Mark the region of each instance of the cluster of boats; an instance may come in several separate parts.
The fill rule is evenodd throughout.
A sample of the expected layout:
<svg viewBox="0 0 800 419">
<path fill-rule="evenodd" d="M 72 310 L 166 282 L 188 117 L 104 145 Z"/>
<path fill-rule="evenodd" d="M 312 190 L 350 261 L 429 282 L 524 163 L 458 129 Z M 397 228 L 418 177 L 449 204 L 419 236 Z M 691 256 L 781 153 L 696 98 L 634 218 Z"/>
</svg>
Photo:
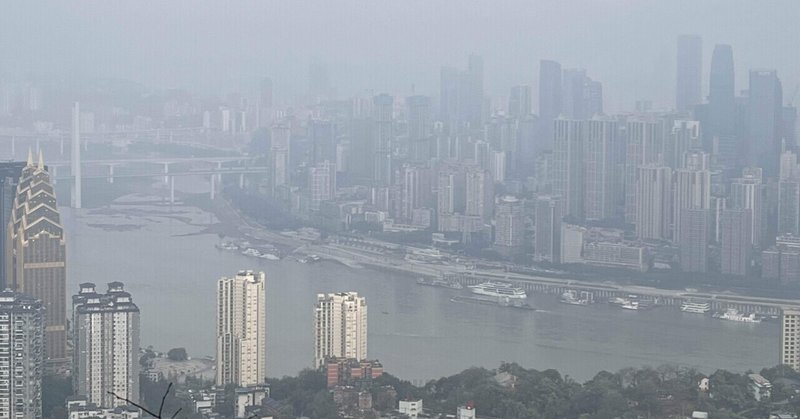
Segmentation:
<svg viewBox="0 0 800 419">
<path fill-rule="evenodd" d="M 747 314 L 739 312 L 736 308 L 729 308 L 724 311 L 712 313 L 712 317 L 717 319 L 724 320 L 747 323 L 761 323 L 766 317 L 753 313 Z M 680 308 L 682 312 L 701 314 L 708 314 L 711 310 L 711 306 L 709 302 L 698 302 L 690 300 L 683 302 Z"/>
<path fill-rule="evenodd" d="M 243 242 L 238 244 L 231 242 L 224 242 L 214 246 L 221 250 L 234 251 L 240 251 L 242 255 L 261 258 L 269 260 L 280 260 L 280 257 L 276 255 L 277 252 L 273 249 L 268 250 L 255 248 L 250 246 L 249 242 Z"/>
<path fill-rule="evenodd" d="M 618 307 L 622 309 L 629 310 L 641 310 L 655 307 L 654 304 L 650 301 L 640 299 L 637 295 L 630 295 L 626 297 L 614 297 L 609 299 L 608 303 Z"/>
</svg>

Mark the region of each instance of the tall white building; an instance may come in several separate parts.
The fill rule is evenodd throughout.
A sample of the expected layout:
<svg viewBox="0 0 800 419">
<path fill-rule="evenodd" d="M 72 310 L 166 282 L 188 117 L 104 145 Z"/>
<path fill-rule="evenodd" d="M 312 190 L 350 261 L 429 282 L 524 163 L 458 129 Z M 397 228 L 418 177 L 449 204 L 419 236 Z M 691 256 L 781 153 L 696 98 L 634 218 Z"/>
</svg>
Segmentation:
<svg viewBox="0 0 800 419">
<path fill-rule="evenodd" d="M 345 292 L 342 293 L 318 294 L 314 314 L 314 330 L 315 336 L 314 355 L 314 367 L 318 368 L 324 365 L 326 358 L 333 357 L 353 358 L 359 360 L 367 359 L 367 305 L 364 297 L 359 297 L 356 292 Z"/>
<path fill-rule="evenodd" d="M 497 211 L 495 219 L 495 245 L 507 247 L 519 247 L 524 245 L 525 233 L 524 217 L 522 211 L 522 202 L 515 197 L 511 196 L 503 196 L 500 200 L 497 206 Z"/>
<path fill-rule="evenodd" d="M 706 153 L 700 152 L 690 152 L 685 155 L 683 168 L 676 170 L 674 174 L 675 180 L 673 206 L 673 240 L 676 244 L 681 242 L 681 235 L 688 227 L 684 226 L 683 214 L 685 210 L 695 210 L 699 209 L 706 210 L 710 209 L 711 185 L 711 173 L 708 169 L 708 157 Z"/>
<path fill-rule="evenodd" d="M 571 216 L 582 220 L 584 213 L 584 161 L 583 157 L 584 149 L 584 137 L 585 121 L 558 119 L 555 122 L 555 132 L 553 150 L 553 157 L 554 167 L 552 183 L 553 193 L 562 196 L 564 203 L 564 216 Z"/>
<path fill-rule="evenodd" d="M 289 184 L 290 178 L 289 174 L 290 168 L 289 158 L 291 133 L 290 127 L 286 125 L 274 125 L 271 130 L 269 171 L 270 169 L 270 192 L 274 194 L 278 188 Z"/>
<path fill-rule="evenodd" d="M 108 393 L 111 392 L 135 402 L 139 402 L 139 309 L 121 282 L 110 282 L 106 294 L 98 293 L 94 283 L 82 283 L 78 294 L 72 297 L 73 309 L 73 386 L 76 394 L 87 397 L 88 402 L 107 409 L 128 404 Z"/>
<path fill-rule="evenodd" d="M 234 277 L 221 277 L 217 284 L 217 368 L 216 385 L 221 386 L 233 384 L 239 387 L 247 387 L 262 384 L 266 381 L 266 306 L 265 289 L 266 277 L 264 272 L 243 271 L 238 272 Z"/>
<path fill-rule="evenodd" d="M 796 371 L 800 371 L 800 308 L 787 308 L 783 310 L 781 332 L 780 355 L 780 363 L 784 365 L 788 365 Z"/>
<path fill-rule="evenodd" d="M 763 216 L 763 211 L 765 203 L 764 197 L 767 186 L 762 183 L 762 169 L 750 167 L 742 169 L 742 177 L 733 179 L 731 183 L 729 197 L 725 205 L 729 208 L 750 210 L 752 217 L 750 237 L 754 246 L 759 246 L 762 241 L 762 231 L 765 231 L 764 225 L 766 220 Z"/>
<path fill-rule="evenodd" d="M 584 215 L 587 220 L 601 220 L 613 217 L 616 209 L 620 187 L 617 172 L 617 151 L 619 139 L 619 129 L 616 121 L 597 118 L 586 122 L 585 127 L 584 149 L 583 153 L 584 161 L 582 166 L 584 171 Z"/>
<path fill-rule="evenodd" d="M 42 373 L 44 365 L 44 323 L 45 309 L 40 301 L 28 296 L 8 291 L 0 291 L 0 418 L 27 419 L 37 419 L 42 417 Z"/>
<path fill-rule="evenodd" d="M 308 179 L 309 196 L 312 209 L 319 209 L 321 202 L 335 199 L 336 187 L 336 170 L 329 160 L 324 160 L 313 167 L 309 168 Z"/>
<path fill-rule="evenodd" d="M 561 263 L 561 227 L 563 216 L 563 199 L 559 196 L 539 196 L 536 203 L 535 218 L 535 230 L 534 259 L 538 261 L 545 261 L 553 263 Z"/>
<path fill-rule="evenodd" d="M 671 168 L 664 166 L 649 165 L 639 167 L 636 191 L 636 226 L 637 236 L 641 239 L 647 239 L 664 240 L 669 239 L 670 235 L 671 214 L 672 210 L 671 203 L 672 192 L 671 175 Z"/>
</svg>

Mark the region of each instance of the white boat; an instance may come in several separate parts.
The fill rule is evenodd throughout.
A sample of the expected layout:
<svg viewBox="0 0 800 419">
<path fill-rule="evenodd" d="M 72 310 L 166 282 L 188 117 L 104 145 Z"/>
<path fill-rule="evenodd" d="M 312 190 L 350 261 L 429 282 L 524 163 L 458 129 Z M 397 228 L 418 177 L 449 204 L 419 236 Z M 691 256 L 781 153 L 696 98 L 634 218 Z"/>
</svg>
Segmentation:
<svg viewBox="0 0 800 419">
<path fill-rule="evenodd" d="M 243 255 L 250 256 L 260 257 L 261 255 L 261 253 L 256 249 L 252 248 L 248 248 L 242 252 Z"/>
<path fill-rule="evenodd" d="M 719 319 L 733 321 L 749 323 L 760 323 L 762 319 L 755 317 L 757 316 L 753 313 L 746 315 L 738 312 L 738 310 L 730 308 L 723 313 L 718 317 Z"/>
<path fill-rule="evenodd" d="M 238 250 L 238 246 L 230 242 L 226 242 L 222 243 L 215 246 L 219 249 L 224 250 Z"/>
<path fill-rule="evenodd" d="M 568 290 L 561 295 L 560 302 L 567 304 L 574 305 L 589 305 L 592 301 L 592 297 L 591 293 L 584 291 L 579 292 L 575 290 Z"/>
<path fill-rule="evenodd" d="M 524 290 L 509 283 L 489 281 L 476 285 L 468 286 L 473 294 L 484 295 L 494 297 L 499 297 L 511 299 L 524 299 L 528 297 Z"/>
<path fill-rule="evenodd" d="M 628 301 L 624 303 L 619 306 L 623 309 L 632 310 L 639 310 L 639 302 L 637 301 Z"/>
<path fill-rule="evenodd" d="M 704 314 L 709 312 L 711 308 L 709 302 L 697 302 L 687 301 L 682 304 L 680 308 L 682 312 Z"/>
<path fill-rule="evenodd" d="M 261 253 L 259 257 L 269 260 L 279 260 L 281 259 L 277 256 L 273 254 L 269 253 Z"/>
</svg>

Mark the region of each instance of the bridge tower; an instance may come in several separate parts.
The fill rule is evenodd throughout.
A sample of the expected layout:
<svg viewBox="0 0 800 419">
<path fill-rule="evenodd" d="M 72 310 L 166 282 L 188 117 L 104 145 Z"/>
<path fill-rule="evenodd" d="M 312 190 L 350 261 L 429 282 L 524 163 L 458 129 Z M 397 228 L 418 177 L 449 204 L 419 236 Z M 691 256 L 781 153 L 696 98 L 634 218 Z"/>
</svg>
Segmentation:
<svg viewBox="0 0 800 419">
<path fill-rule="evenodd" d="M 75 102 L 72 111 L 72 140 L 71 163 L 71 169 L 74 180 L 72 199 L 74 208 L 79 209 L 82 207 L 81 189 L 82 185 L 81 172 L 81 160 L 80 155 L 81 151 L 80 136 L 80 111 L 79 102 Z"/>
</svg>

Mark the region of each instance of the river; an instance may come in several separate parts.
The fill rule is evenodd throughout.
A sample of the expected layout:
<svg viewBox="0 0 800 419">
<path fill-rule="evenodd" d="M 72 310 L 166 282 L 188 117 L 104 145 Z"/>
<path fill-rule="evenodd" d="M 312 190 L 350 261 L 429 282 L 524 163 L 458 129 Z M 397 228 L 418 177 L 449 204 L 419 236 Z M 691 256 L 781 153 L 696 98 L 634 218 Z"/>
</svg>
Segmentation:
<svg viewBox="0 0 800 419">
<path fill-rule="evenodd" d="M 104 208 L 75 210 L 61 207 L 68 243 L 68 297 L 76 292 L 80 282 L 94 282 L 104 288 L 106 282 L 123 281 L 141 310 L 141 342 L 162 350 L 183 346 L 194 356 L 215 354 L 215 280 L 243 269 L 264 270 L 267 275 L 267 356 L 269 376 L 293 375 L 312 364 L 312 311 L 317 292 L 356 291 L 366 297 L 369 309 L 369 357 L 381 360 L 387 372 L 417 382 L 455 373 L 472 366 L 495 368 L 503 361 L 516 362 L 528 368 L 555 369 L 583 382 L 602 370 L 614 371 L 626 367 L 669 363 L 695 367 L 707 372 L 720 368 L 738 371 L 755 370 L 778 363 L 779 328 L 777 322 L 754 324 L 728 322 L 666 308 L 638 312 L 616 309 L 605 304 L 586 307 L 560 304 L 552 295 L 534 295 L 528 300 L 541 311 L 535 312 L 449 301 L 457 291 L 416 285 L 414 277 L 372 270 L 351 268 L 330 261 L 304 265 L 292 260 L 268 261 L 214 248 L 221 238 L 216 234 L 204 234 L 205 227 L 217 221 L 213 215 L 193 207 L 178 205 L 170 207 L 157 198 L 129 195 Z"/>
</svg>

